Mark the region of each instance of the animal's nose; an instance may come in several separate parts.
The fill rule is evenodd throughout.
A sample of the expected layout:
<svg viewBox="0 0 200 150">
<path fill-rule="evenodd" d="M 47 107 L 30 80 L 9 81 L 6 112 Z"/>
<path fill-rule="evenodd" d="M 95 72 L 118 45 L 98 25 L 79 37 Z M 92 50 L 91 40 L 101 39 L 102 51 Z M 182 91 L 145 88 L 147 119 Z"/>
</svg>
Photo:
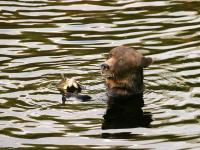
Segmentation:
<svg viewBox="0 0 200 150">
<path fill-rule="evenodd" d="M 104 70 L 108 70 L 109 69 L 109 65 L 105 63 L 104 62 L 101 66 L 101 69 Z"/>
</svg>

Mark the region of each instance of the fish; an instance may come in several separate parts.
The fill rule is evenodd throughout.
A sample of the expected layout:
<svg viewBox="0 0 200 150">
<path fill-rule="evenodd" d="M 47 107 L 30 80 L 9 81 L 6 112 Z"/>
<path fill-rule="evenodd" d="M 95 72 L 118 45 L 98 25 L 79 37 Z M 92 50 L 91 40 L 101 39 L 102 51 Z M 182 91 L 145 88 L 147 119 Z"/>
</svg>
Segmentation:
<svg viewBox="0 0 200 150">
<path fill-rule="evenodd" d="M 77 81 L 75 77 L 70 78 L 66 78 L 63 73 L 62 75 L 61 73 L 61 81 L 58 83 L 56 87 L 57 87 L 58 91 L 60 91 L 60 92 L 62 95 L 62 103 L 65 103 L 67 97 L 78 96 L 79 92 L 80 94 L 83 88 L 83 86 L 79 83 L 81 82 Z"/>
</svg>

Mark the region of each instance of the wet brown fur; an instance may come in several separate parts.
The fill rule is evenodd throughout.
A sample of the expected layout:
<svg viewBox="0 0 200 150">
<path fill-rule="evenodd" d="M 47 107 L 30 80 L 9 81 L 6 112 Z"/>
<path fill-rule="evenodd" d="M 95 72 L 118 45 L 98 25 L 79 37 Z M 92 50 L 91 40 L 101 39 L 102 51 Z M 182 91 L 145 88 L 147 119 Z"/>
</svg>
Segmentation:
<svg viewBox="0 0 200 150">
<path fill-rule="evenodd" d="M 130 47 L 120 46 L 111 50 L 107 59 L 104 63 L 108 65 L 110 69 L 102 69 L 102 76 L 106 78 L 106 83 L 108 90 L 109 91 L 114 94 L 121 95 L 128 95 L 136 93 L 142 93 L 144 89 L 143 82 L 143 68 L 148 66 L 152 63 L 152 59 L 148 57 L 144 57 L 143 55 L 132 48 Z"/>
<path fill-rule="evenodd" d="M 152 63 L 152 59 L 148 57 L 144 57 L 143 55 L 132 48 L 123 46 L 119 46 L 111 50 L 107 59 L 101 67 L 102 75 L 106 80 L 107 92 L 108 98 L 106 111 L 103 117 L 104 119 L 102 125 L 102 129 L 124 128 L 139 127 L 149 127 L 151 120 L 152 122 L 151 114 L 143 112 L 142 108 L 144 104 L 143 95 L 144 88 L 143 79 L 143 68 L 148 66 Z"/>
</svg>

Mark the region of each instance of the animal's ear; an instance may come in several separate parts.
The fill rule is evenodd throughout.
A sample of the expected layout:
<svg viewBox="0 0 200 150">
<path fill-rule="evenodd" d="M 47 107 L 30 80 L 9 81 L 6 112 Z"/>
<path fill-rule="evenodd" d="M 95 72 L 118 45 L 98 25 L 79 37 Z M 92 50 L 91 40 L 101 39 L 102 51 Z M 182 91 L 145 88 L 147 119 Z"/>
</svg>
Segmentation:
<svg viewBox="0 0 200 150">
<path fill-rule="evenodd" d="M 142 65 L 141 63 L 142 67 L 147 67 L 153 63 L 153 59 L 150 57 L 142 57 Z"/>
</svg>

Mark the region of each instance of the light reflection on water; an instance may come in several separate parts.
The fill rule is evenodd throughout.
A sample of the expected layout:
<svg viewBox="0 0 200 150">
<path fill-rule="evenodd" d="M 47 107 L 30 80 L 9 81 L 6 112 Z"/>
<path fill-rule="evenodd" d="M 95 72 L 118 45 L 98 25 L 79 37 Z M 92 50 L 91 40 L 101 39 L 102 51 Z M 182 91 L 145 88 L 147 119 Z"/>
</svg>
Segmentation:
<svg viewBox="0 0 200 150">
<path fill-rule="evenodd" d="M 200 140 L 199 114 L 200 82 L 200 45 L 199 39 L 200 19 L 200 2 L 183 0 L 149 1 L 142 0 L 110 1 L 101 0 L 89 1 L 66 1 L 62 0 L 56 1 L 11 0 L 0 2 L 0 79 L 0 120 L 0 148 L 26 148 L 39 149 L 59 148 L 78 149 L 99 148 L 106 149 L 110 148 L 151 149 L 185 149 L 189 148 L 198 149 Z M 102 117 L 106 108 L 106 104 L 98 100 L 99 95 L 105 92 L 104 82 L 99 72 L 99 66 L 105 59 L 105 55 L 111 48 L 124 44 L 136 48 L 145 54 L 154 58 L 154 64 L 145 70 L 145 77 L 146 89 L 144 97 L 146 107 L 143 109 L 152 113 L 154 120 L 150 128 L 140 128 L 113 130 L 101 130 Z M 61 105 L 61 97 L 55 87 L 60 78 L 60 73 L 66 73 L 68 77 L 76 76 L 88 88 L 83 92 L 93 97 L 94 101 L 85 103 L 76 101 L 69 102 L 66 106 Z"/>
</svg>

